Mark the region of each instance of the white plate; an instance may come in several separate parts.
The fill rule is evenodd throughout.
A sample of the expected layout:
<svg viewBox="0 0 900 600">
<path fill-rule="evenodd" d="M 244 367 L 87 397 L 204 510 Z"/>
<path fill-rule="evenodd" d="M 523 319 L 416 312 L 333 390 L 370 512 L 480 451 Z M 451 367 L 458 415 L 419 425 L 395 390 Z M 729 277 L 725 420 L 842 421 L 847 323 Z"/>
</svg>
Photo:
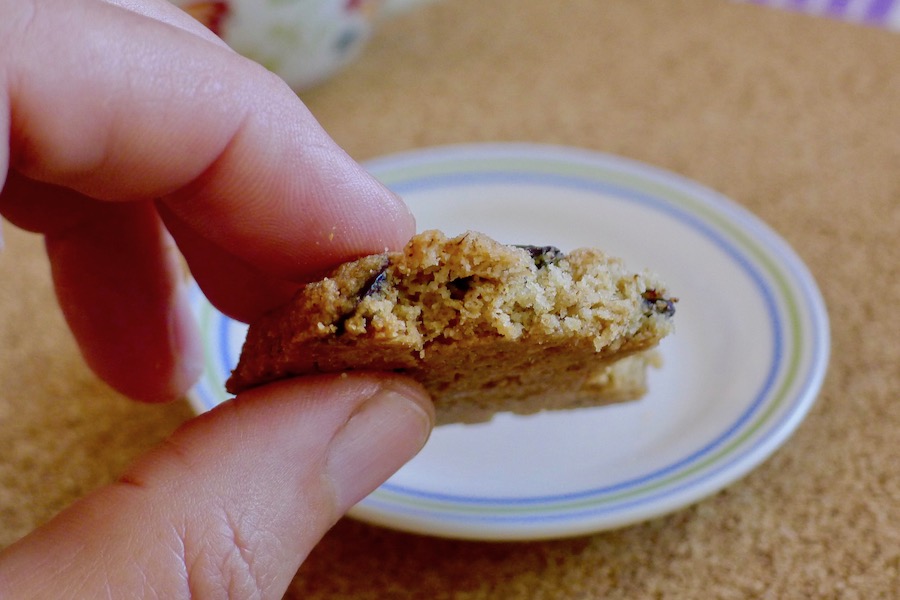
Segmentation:
<svg viewBox="0 0 900 600">
<path fill-rule="evenodd" d="M 519 417 L 503 415 L 484 425 L 439 427 L 420 455 L 350 512 L 355 518 L 403 530 L 459 538 L 505 540 L 571 536 L 623 526 L 668 513 L 707 497 L 751 471 L 787 440 L 812 406 L 828 365 L 829 333 L 826 311 L 816 284 L 801 261 L 783 240 L 751 214 L 717 193 L 676 175 L 632 161 L 578 149 L 524 144 L 445 146 L 371 161 L 367 167 L 408 202 L 417 218 L 419 229 L 440 228 L 449 235 L 478 229 L 506 243 L 556 245 L 564 250 L 594 245 L 622 257 L 635 269 L 650 268 L 661 274 L 677 297 L 676 333 L 661 344 L 664 366 L 650 374 L 650 393 L 640 401 L 602 408 Z M 208 362 L 204 378 L 191 395 L 195 408 L 202 412 L 227 399 L 222 385 L 238 357 L 246 328 L 220 315 L 195 288 L 192 295 L 205 339 Z"/>
</svg>

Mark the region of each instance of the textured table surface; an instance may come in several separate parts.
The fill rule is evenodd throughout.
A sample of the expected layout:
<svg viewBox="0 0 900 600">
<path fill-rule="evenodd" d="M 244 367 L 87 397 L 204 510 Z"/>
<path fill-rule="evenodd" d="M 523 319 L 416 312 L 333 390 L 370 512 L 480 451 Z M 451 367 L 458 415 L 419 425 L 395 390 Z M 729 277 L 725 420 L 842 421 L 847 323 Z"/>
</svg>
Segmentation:
<svg viewBox="0 0 900 600">
<path fill-rule="evenodd" d="M 290 598 L 892 598 L 900 581 L 900 320 L 900 34 L 746 3 L 709 1 L 593 0 L 445 0 L 385 24 L 358 63 L 303 98 L 333 136 L 357 159 L 430 145 L 479 141 L 535 141 L 587 147 L 636 159 L 675 171 L 724 193 L 760 216 L 791 243 L 817 278 L 829 309 L 834 340 L 830 368 L 817 404 L 789 442 L 753 473 L 715 496 L 677 513 L 629 528 L 568 540 L 499 544 L 452 541 L 403 534 L 346 520 L 332 529 L 298 574 Z M 0 259 L 0 546 L 13 542 L 79 496 L 115 477 L 134 456 L 156 443 L 191 415 L 186 403 L 141 407 L 110 392 L 86 369 L 55 306 L 40 240 L 4 225 L 5 248 Z"/>
</svg>

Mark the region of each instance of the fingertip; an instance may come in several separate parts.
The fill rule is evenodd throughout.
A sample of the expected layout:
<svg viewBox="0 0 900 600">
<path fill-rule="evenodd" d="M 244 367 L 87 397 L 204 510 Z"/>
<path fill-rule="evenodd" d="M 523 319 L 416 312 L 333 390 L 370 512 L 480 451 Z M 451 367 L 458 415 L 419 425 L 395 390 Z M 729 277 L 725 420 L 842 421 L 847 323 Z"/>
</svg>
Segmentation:
<svg viewBox="0 0 900 600">
<path fill-rule="evenodd" d="M 343 514 L 384 482 L 423 448 L 429 437 L 434 424 L 434 410 L 428 396 L 420 386 L 407 380 L 387 378 L 381 381 L 378 389 L 363 402 L 335 435 L 329 447 L 326 465 L 326 475 L 332 485 L 337 513 Z"/>
<path fill-rule="evenodd" d="M 388 249 L 397 251 L 401 250 L 417 232 L 415 216 L 409 207 L 400 196 L 389 190 L 388 191 L 394 202 L 396 218 L 395 225 L 393 229 L 396 234 L 393 245 Z"/>
<path fill-rule="evenodd" d="M 112 388 L 134 400 L 150 404 L 163 404 L 184 398 L 201 376 L 204 366 L 204 358 L 199 329 L 186 287 L 182 284 L 176 286 L 170 305 L 167 323 L 168 351 L 160 350 L 155 354 L 156 360 L 153 364 L 130 364 L 126 369 L 106 370 L 104 364 L 93 365 Z M 145 372 L 145 377 L 135 376 L 140 372 Z"/>
<path fill-rule="evenodd" d="M 200 374 L 202 355 L 197 328 L 183 282 L 183 270 L 176 252 L 151 206 L 146 204 L 97 204 L 91 218 L 74 227 L 46 236 L 46 247 L 58 301 L 87 365 L 114 389 L 136 401 L 157 403 L 181 398 Z"/>
</svg>

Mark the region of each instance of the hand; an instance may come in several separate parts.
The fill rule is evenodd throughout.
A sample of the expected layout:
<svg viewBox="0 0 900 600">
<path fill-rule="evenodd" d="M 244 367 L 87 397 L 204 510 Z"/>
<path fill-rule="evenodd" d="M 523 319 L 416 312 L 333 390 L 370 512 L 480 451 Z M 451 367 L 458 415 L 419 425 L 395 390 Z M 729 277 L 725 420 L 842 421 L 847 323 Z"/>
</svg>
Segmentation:
<svg viewBox="0 0 900 600">
<path fill-rule="evenodd" d="M 227 314 L 245 320 L 285 300 L 299 283 L 346 259 L 403 245 L 414 232 L 414 221 L 403 203 L 370 177 L 326 136 L 293 92 L 275 76 L 227 49 L 214 35 L 163 0 L 0 0 L 0 87 L 0 134 L 10 139 L 10 152 L 0 144 L 0 175 L 7 177 L 0 199 L 0 214 L 21 227 L 44 234 L 60 304 L 90 366 L 124 394 L 143 400 L 165 400 L 180 396 L 197 374 L 199 356 L 193 324 L 179 286 L 182 273 L 164 222 L 211 301 Z"/>
<path fill-rule="evenodd" d="M 169 441 L 137 462 L 119 481 L 80 500 L 47 524 L 0 554 L 0 597 L 5 599 L 120 598 L 281 598 L 302 561 L 335 520 L 414 455 L 425 441 L 432 419 L 431 406 L 419 388 L 393 379 L 367 376 L 301 378 L 253 390 L 182 427 Z"/>
<path fill-rule="evenodd" d="M 198 376 L 201 358 L 197 335 L 181 286 L 182 270 L 173 239 L 209 298 L 225 313 L 245 321 L 286 300 L 297 285 L 350 258 L 402 245 L 415 229 L 406 207 L 336 146 L 282 81 L 229 50 L 212 34 L 163 0 L 0 0 L 0 135 L 9 138 L 9 147 L 0 144 L 0 214 L 15 224 L 44 235 L 58 300 L 88 364 L 113 387 L 138 400 L 163 401 L 180 396 Z M 307 553 L 335 520 L 419 450 L 434 420 L 431 406 L 421 388 L 393 375 L 359 375 L 287 381 L 255 390 L 184 426 L 165 444 L 138 462 L 120 481 L 85 498 L 0 555 L 0 597 L 129 597 L 279 597 Z"/>
</svg>

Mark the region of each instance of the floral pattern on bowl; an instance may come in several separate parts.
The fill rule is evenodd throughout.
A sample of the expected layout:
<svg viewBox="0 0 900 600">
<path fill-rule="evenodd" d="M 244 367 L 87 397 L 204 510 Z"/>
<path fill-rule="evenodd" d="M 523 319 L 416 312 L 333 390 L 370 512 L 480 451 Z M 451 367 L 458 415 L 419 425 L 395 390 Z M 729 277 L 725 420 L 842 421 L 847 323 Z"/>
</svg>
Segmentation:
<svg viewBox="0 0 900 600">
<path fill-rule="evenodd" d="M 383 8 L 384 0 L 171 0 L 218 35 L 235 50 L 280 75 L 295 89 L 304 89 L 320 82 L 355 59 L 371 36 L 375 20 Z"/>
</svg>

